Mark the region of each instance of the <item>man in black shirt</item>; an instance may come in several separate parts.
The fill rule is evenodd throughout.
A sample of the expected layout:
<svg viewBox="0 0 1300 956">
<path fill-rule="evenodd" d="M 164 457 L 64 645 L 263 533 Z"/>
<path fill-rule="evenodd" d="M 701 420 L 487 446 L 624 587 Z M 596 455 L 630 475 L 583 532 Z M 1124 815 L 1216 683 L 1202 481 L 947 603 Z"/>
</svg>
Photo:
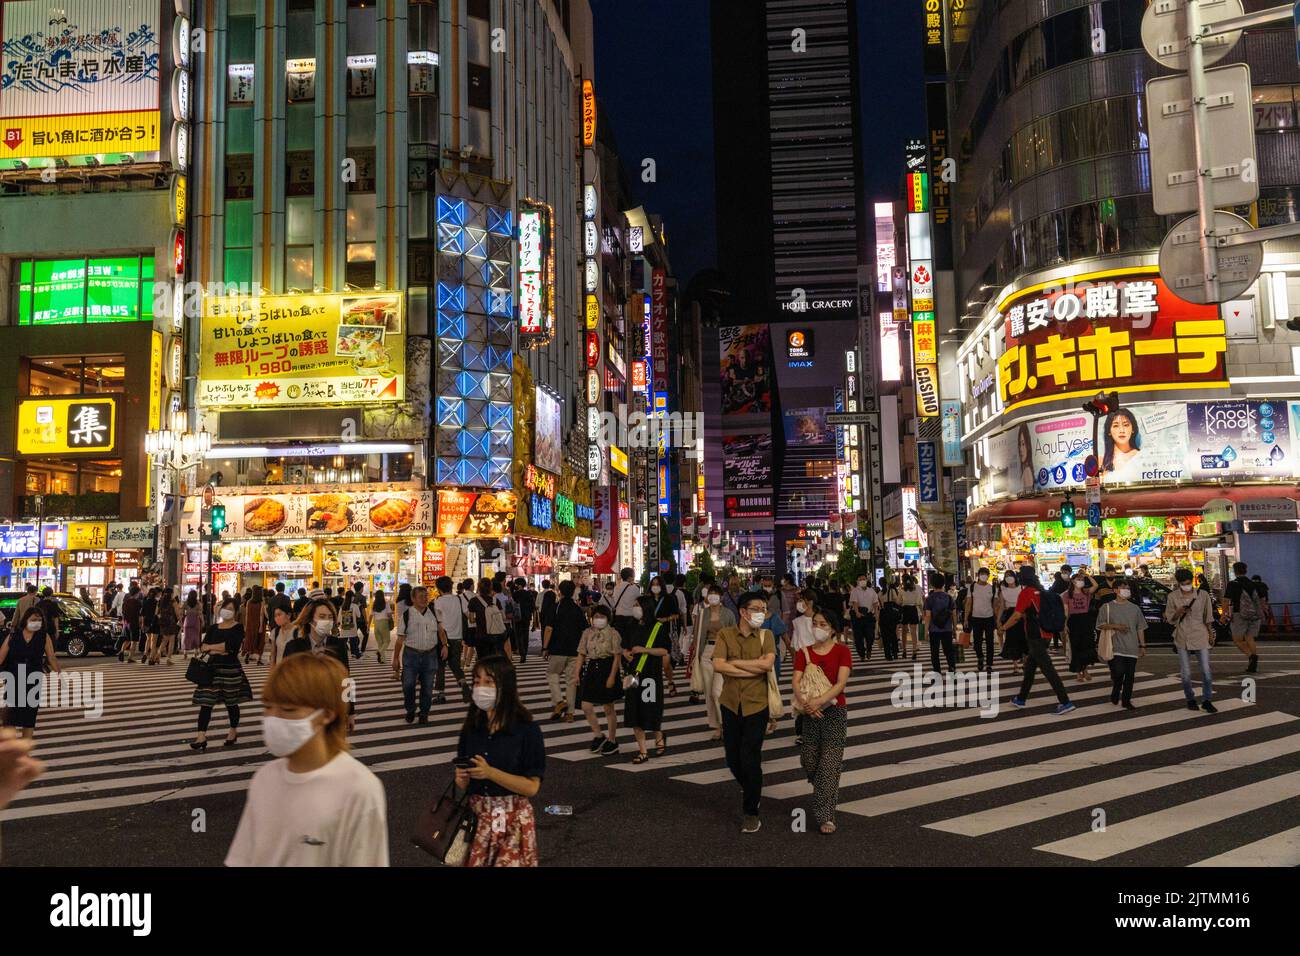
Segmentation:
<svg viewBox="0 0 1300 956">
<path fill-rule="evenodd" d="M 1248 659 L 1247 673 L 1256 673 L 1258 669 L 1258 653 L 1257 640 L 1264 617 L 1263 606 L 1258 587 L 1248 576 L 1246 562 L 1236 562 L 1233 566 L 1234 579 L 1227 585 L 1225 592 L 1230 630 L 1234 643 Z"/>
<path fill-rule="evenodd" d="M 536 608 L 537 592 L 527 589 L 525 580 L 521 577 L 514 581 L 513 598 L 519 610 L 515 625 L 514 645 L 520 655 L 519 660 L 520 665 L 526 662 L 529 646 L 529 637 Z"/>
<path fill-rule="evenodd" d="M 547 676 L 553 707 L 551 717 L 556 720 L 571 721 L 576 719 L 575 702 L 577 683 L 577 656 L 581 635 L 588 625 L 587 616 L 574 598 L 576 588 L 573 581 L 567 579 L 559 584 L 559 595 L 549 624 L 543 624 L 542 657 L 547 660 Z M 562 695 L 560 681 L 562 675 L 564 679 L 564 689 Z"/>
<path fill-rule="evenodd" d="M 549 578 L 543 581 L 543 589 L 538 617 L 540 629 L 544 632 L 546 628 L 553 625 L 558 596 L 554 586 Z"/>
<path fill-rule="evenodd" d="M 292 613 L 292 604 L 285 591 L 285 583 L 277 582 L 273 593 L 267 602 L 265 610 L 268 622 L 273 625 L 274 619 L 274 611 L 278 608 L 282 608 L 288 612 Z"/>
<path fill-rule="evenodd" d="M 306 588 L 298 588 L 297 596 L 293 601 L 291 609 L 291 616 L 296 620 L 308 603 L 308 598 Z"/>
</svg>

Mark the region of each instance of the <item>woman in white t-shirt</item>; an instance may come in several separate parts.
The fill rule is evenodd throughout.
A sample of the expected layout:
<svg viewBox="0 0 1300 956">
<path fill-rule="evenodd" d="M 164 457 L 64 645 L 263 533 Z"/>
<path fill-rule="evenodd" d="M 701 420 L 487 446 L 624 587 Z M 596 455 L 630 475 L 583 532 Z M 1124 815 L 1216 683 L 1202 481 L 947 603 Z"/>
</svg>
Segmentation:
<svg viewBox="0 0 1300 956">
<path fill-rule="evenodd" d="M 1001 639 L 1000 658 L 1014 661 L 1013 673 L 1019 673 L 1024 659 L 1028 654 L 1023 622 L 1006 631 L 1002 631 L 1005 621 L 1014 614 L 1020 594 L 1023 589 L 1018 583 L 1017 574 L 1012 570 L 1007 570 L 1004 574 L 1003 582 L 996 599 L 997 623 L 998 632 Z"/>
<path fill-rule="evenodd" d="M 342 706 L 347 669 L 332 655 L 303 653 L 287 656 L 271 670 L 263 689 L 263 736 L 267 747 L 277 759 L 262 766 L 252 777 L 244 810 L 225 862 L 229 866 L 389 866 L 385 792 L 377 776 L 347 752 L 347 712 Z"/>
</svg>

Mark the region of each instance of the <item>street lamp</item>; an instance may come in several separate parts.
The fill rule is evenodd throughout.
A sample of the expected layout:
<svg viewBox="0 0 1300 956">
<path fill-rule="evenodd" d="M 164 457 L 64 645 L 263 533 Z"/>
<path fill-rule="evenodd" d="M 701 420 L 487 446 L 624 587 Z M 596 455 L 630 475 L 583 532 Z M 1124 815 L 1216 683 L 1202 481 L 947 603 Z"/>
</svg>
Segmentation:
<svg viewBox="0 0 1300 956">
<path fill-rule="evenodd" d="M 180 491 L 180 473 L 200 465 L 211 448 L 211 434 L 204 430 L 193 432 L 188 426 L 188 414 L 182 410 L 177 410 L 171 415 L 170 427 L 146 432 L 144 449 L 154 465 L 175 474 L 176 480 L 173 486 L 173 494 Z"/>
</svg>

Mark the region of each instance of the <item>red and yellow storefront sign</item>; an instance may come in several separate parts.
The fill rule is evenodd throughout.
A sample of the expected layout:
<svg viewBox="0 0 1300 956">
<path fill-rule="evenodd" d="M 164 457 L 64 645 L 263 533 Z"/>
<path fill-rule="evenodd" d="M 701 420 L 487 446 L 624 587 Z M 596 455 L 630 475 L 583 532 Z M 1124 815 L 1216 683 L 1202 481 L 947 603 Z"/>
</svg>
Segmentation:
<svg viewBox="0 0 1300 956">
<path fill-rule="evenodd" d="M 1006 348 L 998 362 L 998 386 L 1006 409 L 1070 397 L 1089 396 L 1101 389 L 1124 392 L 1201 387 L 1227 387 L 1227 332 L 1215 306 L 1193 305 L 1173 295 L 1154 269 L 1138 269 L 1099 273 L 1033 286 L 1004 300 L 1000 308 L 1005 325 Z"/>
</svg>

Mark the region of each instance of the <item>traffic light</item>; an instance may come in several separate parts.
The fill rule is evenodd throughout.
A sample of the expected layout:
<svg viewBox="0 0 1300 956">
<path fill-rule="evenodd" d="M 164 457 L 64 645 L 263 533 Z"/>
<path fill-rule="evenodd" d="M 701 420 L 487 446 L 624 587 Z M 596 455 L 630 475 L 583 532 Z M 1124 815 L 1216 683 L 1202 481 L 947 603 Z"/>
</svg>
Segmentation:
<svg viewBox="0 0 1300 956">
<path fill-rule="evenodd" d="M 1083 410 L 1098 418 L 1107 416 L 1119 408 L 1119 392 L 1113 392 L 1109 393 L 1101 392 L 1093 399 L 1082 406 Z"/>
<path fill-rule="evenodd" d="M 226 509 L 224 505 L 214 505 L 211 509 L 210 519 L 212 534 L 215 536 L 220 534 L 226 526 Z"/>
<path fill-rule="evenodd" d="M 1076 519 L 1076 509 L 1074 504 L 1071 500 L 1067 498 L 1061 508 L 1061 521 L 1063 528 L 1071 528 L 1075 527 Z"/>
</svg>

